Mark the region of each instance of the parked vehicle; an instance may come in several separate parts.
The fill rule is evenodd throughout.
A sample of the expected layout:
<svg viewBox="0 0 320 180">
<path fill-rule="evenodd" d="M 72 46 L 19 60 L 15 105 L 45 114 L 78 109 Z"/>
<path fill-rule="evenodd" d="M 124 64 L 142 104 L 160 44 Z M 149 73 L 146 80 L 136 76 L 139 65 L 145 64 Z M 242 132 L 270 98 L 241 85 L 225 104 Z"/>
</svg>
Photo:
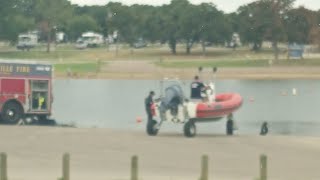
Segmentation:
<svg viewBox="0 0 320 180">
<path fill-rule="evenodd" d="M 23 50 L 27 50 L 29 51 L 30 49 L 35 47 L 38 43 L 38 36 L 36 34 L 32 33 L 28 33 L 24 34 L 20 34 L 18 37 L 18 40 L 17 49 Z"/>
<path fill-rule="evenodd" d="M 62 43 L 66 42 L 66 34 L 63 32 L 57 32 L 56 35 L 56 43 Z"/>
<path fill-rule="evenodd" d="M 134 48 L 142 48 L 147 46 L 146 40 L 145 42 L 142 38 L 138 39 L 133 45 Z"/>
<path fill-rule="evenodd" d="M 78 39 L 75 45 L 76 48 L 79 49 L 84 49 L 88 47 L 88 43 L 87 43 L 81 38 L 79 39 Z"/>
<path fill-rule="evenodd" d="M 2 123 L 11 124 L 15 124 L 22 120 L 25 121 L 27 118 L 35 120 L 44 121 L 48 120 L 51 113 L 53 99 L 52 92 L 52 65 L 47 64 L 15 63 L 4 62 L 0 62 L 0 115 Z"/>
<path fill-rule="evenodd" d="M 79 39 L 78 39 L 76 44 L 76 48 L 81 49 L 83 49 L 89 47 L 97 47 L 103 44 L 104 43 L 104 39 L 103 35 L 93 32 L 85 32 L 87 33 L 83 33 Z"/>
</svg>

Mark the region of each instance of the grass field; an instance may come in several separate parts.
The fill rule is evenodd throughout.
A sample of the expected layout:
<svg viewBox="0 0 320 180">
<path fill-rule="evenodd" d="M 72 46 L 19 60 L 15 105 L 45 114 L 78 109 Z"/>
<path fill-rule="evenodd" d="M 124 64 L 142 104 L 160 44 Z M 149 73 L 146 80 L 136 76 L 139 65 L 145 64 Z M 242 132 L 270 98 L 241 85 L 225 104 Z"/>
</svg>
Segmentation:
<svg viewBox="0 0 320 180">
<path fill-rule="evenodd" d="M 98 64 L 96 63 L 67 63 L 65 64 L 55 64 L 54 67 L 56 72 L 69 72 L 67 71 L 74 72 L 82 73 L 91 72 L 97 72 L 98 68 Z"/>
<path fill-rule="evenodd" d="M 105 61 L 112 60 L 169 60 L 173 61 L 178 60 L 207 60 L 224 59 L 228 60 L 233 59 L 267 59 L 272 58 L 272 53 L 269 48 L 258 53 L 254 53 L 247 48 L 241 48 L 235 51 L 234 50 L 221 47 L 208 47 L 205 56 L 203 53 L 201 47 L 196 45 L 192 50 L 191 54 L 187 55 L 185 52 L 185 47 L 182 45 L 177 46 L 177 54 L 173 55 L 167 45 L 154 45 L 139 49 L 130 48 L 126 45 L 119 45 L 117 52 L 115 45 L 108 47 L 105 46 L 93 49 L 77 50 L 71 45 L 59 45 L 52 48 L 51 52 L 47 54 L 45 46 L 36 48 L 29 51 L 19 51 L 12 47 L 11 49 L 6 48 L 2 51 L 0 47 L 0 58 L 15 59 L 26 59 L 47 60 L 51 60 L 55 61 L 59 60 L 66 61 L 90 61 L 101 60 Z"/>
<path fill-rule="evenodd" d="M 0 59 L 47 61 L 55 64 L 56 72 L 66 72 L 69 68 L 72 72 L 87 73 L 98 72 L 105 69 L 104 67 L 108 66 L 108 62 L 115 61 L 149 61 L 161 68 L 190 68 L 202 66 L 205 67 L 213 67 L 211 66 L 239 68 L 252 67 L 269 67 L 270 65 L 283 67 L 298 67 L 302 66 L 306 67 L 313 66 L 320 66 L 320 56 L 315 56 L 308 54 L 301 60 L 288 60 L 285 48 L 281 49 L 280 60 L 276 61 L 273 60 L 273 54 L 271 48 L 266 47 L 259 52 L 258 53 L 251 51 L 249 47 L 242 47 L 234 51 L 232 49 L 221 47 L 207 47 L 204 55 L 200 45 L 195 45 L 192 50 L 191 54 L 187 55 L 185 52 L 185 45 L 177 45 L 177 54 L 173 55 L 167 45 L 162 45 L 158 44 L 149 46 L 141 49 L 135 49 L 131 48 L 127 45 L 118 45 L 118 51 L 115 45 L 113 45 L 108 47 L 104 46 L 98 48 L 81 50 L 76 49 L 72 44 L 63 44 L 65 45 L 52 46 L 52 51 L 47 54 L 45 45 L 33 49 L 29 51 L 19 51 L 14 48 L 16 47 L 0 47 Z"/>
<path fill-rule="evenodd" d="M 293 60 L 281 59 L 276 62 L 274 60 L 264 59 L 250 59 L 244 60 L 246 59 L 234 60 L 221 60 L 217 59 L 219 60 L 206 61 L 202 60 L 196 61 L 176 61 L 172 62 L 168 61 L 162 62 L 157 62 L 156 64 L 162 67 L 169 68 L 187 68 L 203 66 L 204 67 L 215 67 L 213 66 L 222 67 L 240 67 L 238 68 L 245 67 L 268 67 L 272 65 L 275 66 L 295 67 L 304 66 L 320 66 L 320 59 L 313 59 L 297 60 Z"/>
</svg>

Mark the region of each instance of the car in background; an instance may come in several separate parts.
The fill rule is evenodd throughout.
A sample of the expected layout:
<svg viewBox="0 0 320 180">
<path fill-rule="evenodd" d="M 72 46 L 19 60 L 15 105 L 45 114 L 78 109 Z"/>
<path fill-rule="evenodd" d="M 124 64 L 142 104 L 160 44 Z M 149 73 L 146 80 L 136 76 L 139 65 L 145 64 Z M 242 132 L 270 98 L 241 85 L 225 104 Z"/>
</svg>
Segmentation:
<svg viewBox="0 0 320 180">
<path fill-rule="evenodd" d="M 133 43 L 133 47 L 136 48 L 140 48 L 147 47 L 147 44 L 145 40 L 141 38 L 139 39 L 135 42 Z"/>
<path fill-rule="evenodd" d="M 82 39 L 81 38 L 77 40 L 75 46 L 76 49 L 86 49 L 88 47 L 88 43 Z"/>
</svg>

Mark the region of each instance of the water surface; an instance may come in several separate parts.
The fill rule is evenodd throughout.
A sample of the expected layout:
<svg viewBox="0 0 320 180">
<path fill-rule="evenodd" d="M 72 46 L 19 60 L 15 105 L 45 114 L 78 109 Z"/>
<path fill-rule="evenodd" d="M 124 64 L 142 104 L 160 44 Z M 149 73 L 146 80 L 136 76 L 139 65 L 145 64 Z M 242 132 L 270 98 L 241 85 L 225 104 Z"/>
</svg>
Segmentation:
<svg viewBox="0 0 320 180">
<path fill-rule="evenodd" d="M 243 134 L 258 134 L 263 121 L 268 121 L 270 125 L 270 133 L 275 134 L 306 135 L 320 135 L 320 119 L 319 100 L 320 80 L 222 80 L 217 82 L 216 86 L 217 92 L 236 92 L 241 94 L 244 99 L 244 104 L 234 115 L 239 129 L 236 133 Z M 57 121 L 61 123 L 72 123 L 79 127 L 88 127 L 107 128 L 126 129 L 144 131 L 145 124 L 144 99 L 150 90 L 155 90 L 158 95 L 160 94 L 160 85 L 159 81 L 153 80 L 55 80 L 54 85 L 54 95 L 53 114 Z M 197 125 L 198 133 L 211 133 L 216 134 L 225 133 L 225 120 L 214 123 L 205 123 Z M 183 126 L 169 123 L 165 123 L 162 128 L 161 131 L 182 133 Z M 187 96 L 190 96 L 189 87 L 190 81 L 185 81 L 184 89 Z M 136 116 L 140 116 L 144 119 L 143 123 L 136 123 Z M 292 94 L 293 88 L 297 90 L 297 95 Z"/>
</svg>

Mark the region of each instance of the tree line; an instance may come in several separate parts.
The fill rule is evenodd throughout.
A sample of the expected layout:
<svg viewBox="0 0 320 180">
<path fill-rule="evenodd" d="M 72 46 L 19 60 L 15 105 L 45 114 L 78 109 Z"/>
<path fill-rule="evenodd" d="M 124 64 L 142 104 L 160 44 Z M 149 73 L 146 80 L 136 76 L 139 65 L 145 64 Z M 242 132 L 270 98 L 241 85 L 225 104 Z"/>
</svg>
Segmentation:
<svg viewBox="0 0 320 180">
<path fill-rule="evenodd" d="M 272 42 L 276 58 L 278 51 L 278 43 L 282 42 L 308 44 L 320 44 L 320 11 L 313 11 L 303 7 L 293 8 L 294 0 L 259 0 L 239 7 L 237 11 L 232 13 L 226 13 L 220 10 L 212 3 L 204 3 L 197 5 L 192 4 L 187 0 L 172 0 L 170 4 L 160 6 L 140 5 L 135 5 L 127 6 L 120 3 L 111 2 L 103 6 L 80 6 L 71 4 L 68 0 L 0 0 L 0 40 L 7 40 L 13 43 L 16 42 L 18 34 L 24 32 L 34 30 L 39 30 L 41 39 L 49 43 L 54 40 L 54 33 L 58 31 L 65 32 L 71 41 L 75 41 L 84 31 L 95 31 L 103 34 L 105 37 L 117 31 L 117 41 L 123 42 L 132 45 L 138 38 L 142 38 L 152 43 L 155 42 L 168 43 L 172 53 L 176 54 L 176 47 L 178 43 L 184 43 L 186 48 L 186 53 L 191 53 L 194 43 L 200 43 L 204 51 L 207 43 L 220 44 L 231 41 L 233 32 L 237 32 L 240 36 L 243 43 L 252 45 L 252 50 L 259 51 L 264 40 Z"/>
</svg>

